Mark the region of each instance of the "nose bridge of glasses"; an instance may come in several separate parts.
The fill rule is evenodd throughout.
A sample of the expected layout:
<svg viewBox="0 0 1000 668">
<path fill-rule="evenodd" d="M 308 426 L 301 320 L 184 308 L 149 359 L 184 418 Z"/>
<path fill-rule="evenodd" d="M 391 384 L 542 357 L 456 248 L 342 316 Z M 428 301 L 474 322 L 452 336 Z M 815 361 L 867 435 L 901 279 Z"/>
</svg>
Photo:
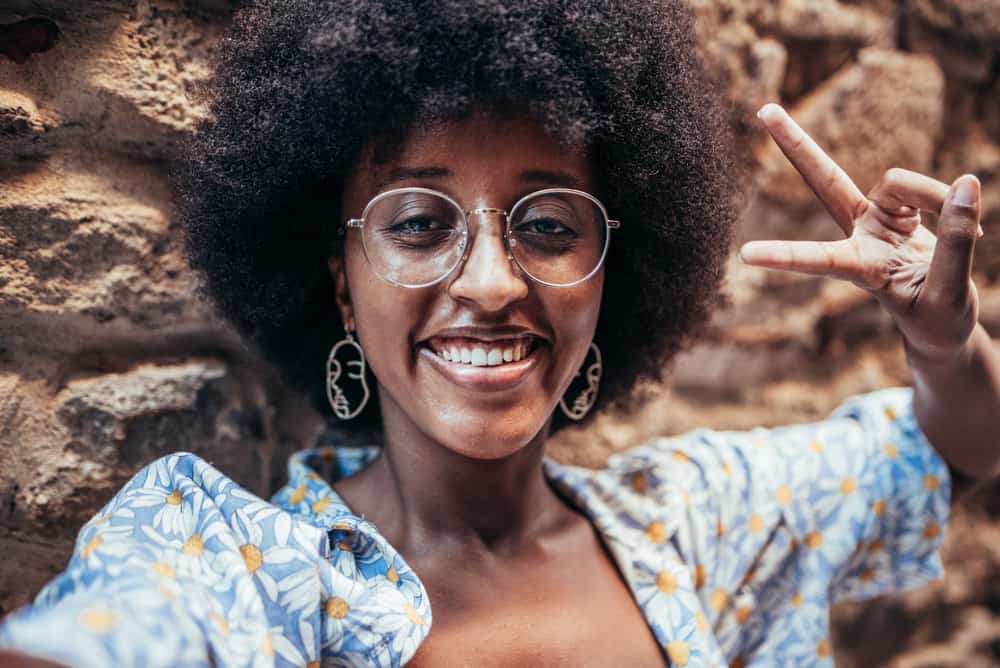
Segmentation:
<svg viewBox="0 0 1000 668">
<path fill-rule="evenodd" d="M 467 223 L 467 227 L 470 237 L 468 241 L 471 251 L 471 246 L 473 242 L 479 235 L 478 233 L 481 228 L 489 229 L 491 220 L 495 216 L 500 218 L 502 223 L 499 236 L 502 243 L 506 238 L 507 226 L 509 219 L 509 212 L 503 209 L 488 207 L 480 207 L 464 211 L 464 213 Z M 505 248 L 505 252 L 510 258 L 510 250 Z M 478 224 L 474 221 L 478 220 Z"/>
</svg>

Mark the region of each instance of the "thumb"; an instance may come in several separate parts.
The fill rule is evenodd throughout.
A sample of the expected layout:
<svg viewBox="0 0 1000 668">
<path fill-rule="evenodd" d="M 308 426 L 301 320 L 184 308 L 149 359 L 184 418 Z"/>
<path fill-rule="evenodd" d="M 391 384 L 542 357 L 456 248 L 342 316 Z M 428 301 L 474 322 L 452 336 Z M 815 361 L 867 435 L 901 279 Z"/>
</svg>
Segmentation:
<svg viewBox="0 0 1000 668">
<path fill-rule="evenodd" d="M 979 180 L 972 174 L 961 176 L 952 184 L 942 209 L 938 227 L 936 244 L 929 271 L 926 287 L 932 300 L 947 304 L 964 303 L 968 298 L 974 247 L 980 230 L 981 188 Z"/>
</svg>

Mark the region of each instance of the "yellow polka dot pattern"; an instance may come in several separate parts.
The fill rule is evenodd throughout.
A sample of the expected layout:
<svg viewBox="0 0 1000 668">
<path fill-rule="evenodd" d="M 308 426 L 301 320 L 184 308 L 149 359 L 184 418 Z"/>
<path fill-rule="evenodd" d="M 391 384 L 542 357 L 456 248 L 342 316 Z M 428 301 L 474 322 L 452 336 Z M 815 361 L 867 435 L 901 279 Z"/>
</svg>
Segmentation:
<svg viewBox="0 0 1000 668">
<path fill-rule="evenodd" d="M 408 619 L 414 624 L 419 626 L 425 623 L 423 616 L 409 603 L 404 604 L 404 612 Z"/>
<path fill-rule="evenodd" d="M 676 640 L 667 643 L 667 653 L 672 665 L 682 667 L 687 666 L 690 656 L 690 652 L 688 643 L 682 640 Z"/>
<path fill-rule="evenodd" d="M 89 608 L 82 611 L 78 618 L 80 625 L 90 631 L 101 633 L 106 633 L 112 630 L 117 624 L 117 617 L 111 610 L 95 608 Z"/>
<path fill-rule="evenodd" d="M 290 504 L 297 504 L 303 501 L 305 497 L 308 490 L 308 486 L 306 484 L 302 484 L 295 489 L 289 499 Z"/>
<path fill-rule="evenodd" d="M 711 593 L 709 601 L 711 606 L 714 610 L 719 611 L 723 610 L 726 606 L 728 602 L 728 594 L 723 588 L 717 588 Z"/>
<path fill-rule="evenodd" d="M 192 556 L 198 556 L 202 555 L 204 551 L 204 547 L 201 534 L 195 533 L 186 539 L 186 540 L 183 546 L 183 550 L 184 554 Z"/>
<path fill-rule="evenodd" d="M 259 547 L 250 543 L 240 546 L 239 550 L 244 559 L 246 567 L 249 573 L 253 574 L 260 568 L 263 562 L 263 556 Z"/>
<path fill-rule="evenodd" d="M 662 571 L 657 575 L 656 584 L 660 591 L 668 595 L 676 592 L 678 584 L 676 576 L 668 571 Z"/>
<path fill-rule="evenodd" d="M 228 634 L 230 627 L 228 621 L 218 613 L 213 611 L 210 616 L 212 620 L 218 629 L 223 635 Z"/>
<path fill-rule="evenodd" d="M 653 521 L 647 525 L 644 532 L 646 537 L 652 542 L 658 544 L 663 543 L 667 537 L 665 525 L 659 521 Z"/>
<path fill-rule="evenodd" d="M 737 608 L 735 613 L 737 621 L 740 625 L 746 624 L 750 617 L 752 613 L 752 606 L 747 605 Z"/>
<path fill-rule="evenodd" d="M 327 615 L 333 618 L 342 619 L 346 616 L 350 608 L 349 604 L 345 599 L 338 597 L 334 597 L 327 599 L 324 605 L 324 609 Z"/>
<path fill-rule="evenodd" d="M 780 484 L 776 491 L 776 498 L 779 503 L 783 505 L 786 505 L 791 502 L 792 495 L 789 486 L 784 484 Z"/>
<path fill-rule="evenodd" d="M 92 555 L 103 543 L 103 539 L 101 535 L 96 535 L 85 544 L 81 550 L 81 557 L 85 559 Z"/>
</svg>

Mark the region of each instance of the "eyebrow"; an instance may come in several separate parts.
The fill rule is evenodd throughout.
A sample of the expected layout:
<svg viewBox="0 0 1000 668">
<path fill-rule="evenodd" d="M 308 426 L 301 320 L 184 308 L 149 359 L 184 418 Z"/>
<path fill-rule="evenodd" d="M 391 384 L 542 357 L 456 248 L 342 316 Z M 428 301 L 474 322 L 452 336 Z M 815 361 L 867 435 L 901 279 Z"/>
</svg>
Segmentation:
<svg viewBox="0 0 1000 668">
<path fill-rule="evenodd" d="M 451 171 L 445 167 L 435 166 L 423 166 L 417 167 L 404 166 L 393 168 L 388 175 L 379 185 L 380 189 L 397 182 L 409 179 L 434 179 L 448 177 L 452 175 Z M 558 171 L 533 169 L 523 171 L 519 176 L 520 181 L 528 183 L 536 183 L 553 184 L 565 187 L 580 188 L 580 180 L 570 173 Z"/>
</svg>

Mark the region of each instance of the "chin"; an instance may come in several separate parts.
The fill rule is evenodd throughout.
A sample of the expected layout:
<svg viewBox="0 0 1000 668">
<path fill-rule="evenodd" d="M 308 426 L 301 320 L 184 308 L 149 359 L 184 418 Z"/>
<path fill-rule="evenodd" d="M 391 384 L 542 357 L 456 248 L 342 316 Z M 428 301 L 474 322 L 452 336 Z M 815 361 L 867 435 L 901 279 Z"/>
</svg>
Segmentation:
<svg viewBox="0 0 1000 668">
<path fill-rule="evenodd" d="M 516 424 L 510 419 L 499 418 L 464 421 L 460 424 L 446 423 L 437 425 L 435 431 L 442 436 L 436 440 L 453 452 L 472 459 L 493 460 L 505 458 L 516 454 L 531 443 L 547 423 L 547 419 L 526 420 L 523 412 Z"/>
</svg>

